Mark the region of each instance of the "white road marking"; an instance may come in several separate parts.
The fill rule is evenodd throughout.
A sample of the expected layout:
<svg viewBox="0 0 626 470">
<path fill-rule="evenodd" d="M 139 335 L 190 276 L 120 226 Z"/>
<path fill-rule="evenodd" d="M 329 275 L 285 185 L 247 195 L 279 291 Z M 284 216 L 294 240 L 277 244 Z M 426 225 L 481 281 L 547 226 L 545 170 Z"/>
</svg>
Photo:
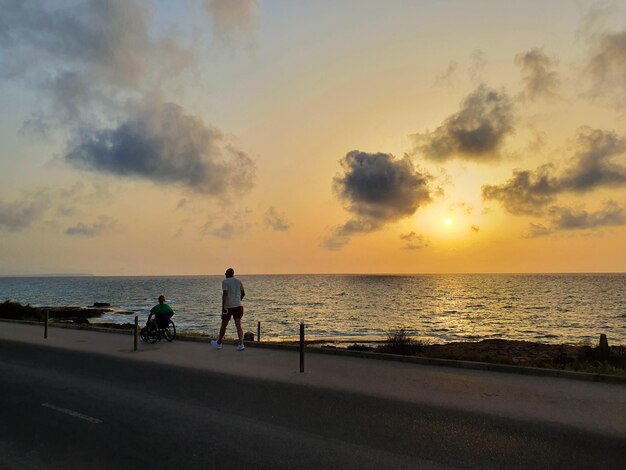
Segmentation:
<svg viewBox="0 0 626 470">
<path fill-rule="evenodd" d="M 93 423 L 97 424 L 103 422 L 99 419 L 95 418 L 80 413 L 75 411 L 60 407 L 47 403 L 42 403 L 41 406 L 45 407 L 76 417 L 87 421 Z"/>
</svg>

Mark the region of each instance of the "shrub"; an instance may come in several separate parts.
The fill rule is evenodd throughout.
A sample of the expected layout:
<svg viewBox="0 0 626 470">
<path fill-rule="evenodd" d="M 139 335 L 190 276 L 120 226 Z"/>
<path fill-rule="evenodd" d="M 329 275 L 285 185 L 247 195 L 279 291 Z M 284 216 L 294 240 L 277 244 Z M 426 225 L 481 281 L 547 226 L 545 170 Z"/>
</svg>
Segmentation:
<svg viewBox="0 0 626 470">
<path fill-rule="evenodd" d="M 29 305 L 22 305 L 17 302 L 13 302 L 9 300 L 6 300 L 2 303 L 0 303 L 0 318 L 11 319 L 43 321 L 42 311 Z"/>
<path fill-rule="evenodd" d="M 361 344 L 354 343 L 354 344 L 347 346 L 346 350 L 359 351 L 372 351 L 373 347 Z"/>
<path fill-rule="evenodd" d="M 401 328 L 396 330 L 392 330 L 388 332 L 386 342 L 382 345 L 378 346 L 377 349 L 380 352 L 403 355 L 415 355 L 421 345 L 409 336 L 408 330 Z"/>
</svg>

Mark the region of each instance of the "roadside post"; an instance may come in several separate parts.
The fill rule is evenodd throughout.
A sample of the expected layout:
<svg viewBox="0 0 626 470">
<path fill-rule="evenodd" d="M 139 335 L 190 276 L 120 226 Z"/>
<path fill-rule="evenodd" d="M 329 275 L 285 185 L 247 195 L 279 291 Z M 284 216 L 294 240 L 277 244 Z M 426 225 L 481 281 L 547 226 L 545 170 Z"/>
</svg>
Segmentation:
<svg viewBox="0 0 626 470">
<path fill-rule="evenodd" d="M 301 322 L 300 325 L 300 373 L 304 373 L 304 356 L 305 326 L 303 322 Z"/>
<path fill-rule="evenodd" d="M 45 318 L 44 335 L 44 339 L 47 339 L 48 335 L 48 331 L 49 315 L 49 311 L 47 308 L 45 311 Z"/>
<path fill-rule="evenodd" d="M 134 320 L 134 351 L 137 351 L 138 345 L 138 317 L 139 316 L 135 315 Z"/>
<path fill-rule="evenodd" d="M 260 342 L 261 330 L 261 323 L 262 322 L 258 321 L 257 336 L 257 342 Z"/>
</svg>

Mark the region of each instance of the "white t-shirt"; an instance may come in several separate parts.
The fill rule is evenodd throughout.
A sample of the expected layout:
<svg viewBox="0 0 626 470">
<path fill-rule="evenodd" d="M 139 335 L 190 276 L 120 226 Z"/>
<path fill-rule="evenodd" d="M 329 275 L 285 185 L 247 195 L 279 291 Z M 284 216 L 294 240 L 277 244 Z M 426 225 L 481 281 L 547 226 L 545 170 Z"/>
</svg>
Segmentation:
<svg viewBox="0 0 626 470">
<path fill-rule="evenodd" d="M 228 292 L 228 297 L 226 303 L 226 308 L 232 308 L 241 306 L 241 291 L 244 290 L 242 282 L 238 279 L 234 277 L 230 277 L 232 278 L 227 278 L 222 281 L 222 290 Z"/>
</svg>

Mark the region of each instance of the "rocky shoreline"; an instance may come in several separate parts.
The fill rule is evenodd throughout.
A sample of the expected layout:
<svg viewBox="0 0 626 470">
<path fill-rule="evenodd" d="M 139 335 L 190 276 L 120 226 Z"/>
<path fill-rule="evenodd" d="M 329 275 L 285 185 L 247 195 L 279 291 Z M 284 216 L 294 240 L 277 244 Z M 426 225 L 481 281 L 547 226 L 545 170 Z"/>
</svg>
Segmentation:
<svg viewBox="0 0 626 470">
<path fill-rule="evenodd" d="M 68 306 L 54 307 L 50 306 L 34 307 L 7 300 L 0 304 L 0 318 L 20 320 L 39 321 L 44 322 L 47 314 L 50 322 L 62 322 L 80 324 L 89 324 L 89 319 L 94 318 L 99 318 L 102 314 L 116 311 L 108 303 L 96 302 L 91 306 L 79 307 L 81 306 Z"/>
<path fill-rule="evenodd" d="M 457 342 L 441 344 L 424 344 L 414 341 L 410 338 L 396 335 L 377 346 L 354 344 L 346 346 L 345 349 L 352 350 L 456 360 L 474 361 L 532 367 L 600 372 L 626 376 L 626 346 L 609 346 L 606 336 L 602 335 L 597 346 L 585 345 L 554 344 L 500 339 L 488 339 L 475 342 Z M 0 318 L 44 322 L 47 313 L 51 322 L 58 322 L 113 329 L 128 330 L 135 327 L 131 324 L 100 323 L 94 324 L 89 322 L 89 318 L 99 318 L 102 314 L 114 311 L 109 304 L 97 303 L 89 307 L 38 307 L 24 306 L 15 302 L 6 301 L 0 304 Z M 324 345 L 320 347 L 338 347 Z"/>
<path fill-rule="evenodd" d="M 476 342 L 466 342 L 450 343 L 439 345 L 423 345 L 417 349 L 416 355 L 449 359 L 456 359 L 534 367 L 563 369 L 570 368 L 585 368 L 584 363 L 588 366 L 599 366 L 603 364 L 607 364 L 626 370 L 626 355 L 624 355 L 624 347 L 619 347 L 579 345 L 537 343 L 528 341 L 520 341 L 497 339 L 489 339 Z"/>
</svg>

